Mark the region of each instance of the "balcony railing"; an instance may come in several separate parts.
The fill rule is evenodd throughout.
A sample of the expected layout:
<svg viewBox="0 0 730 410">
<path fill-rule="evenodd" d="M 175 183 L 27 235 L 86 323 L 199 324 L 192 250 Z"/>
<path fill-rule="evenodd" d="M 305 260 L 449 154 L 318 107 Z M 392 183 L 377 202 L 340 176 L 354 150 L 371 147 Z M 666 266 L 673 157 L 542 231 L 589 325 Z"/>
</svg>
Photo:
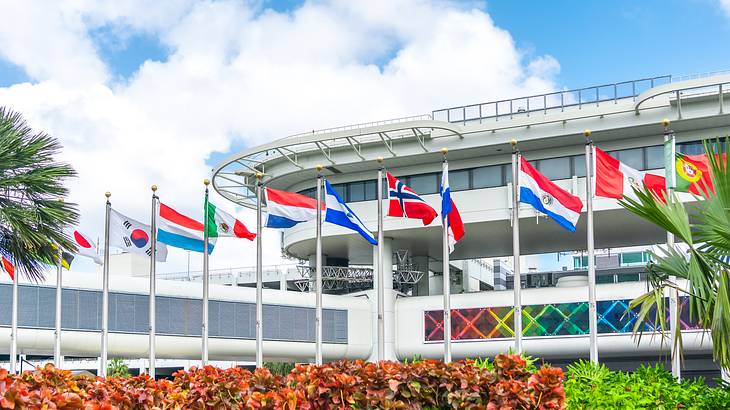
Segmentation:
<svg viewBox="0 0 730 410">
<path fill-rule="evenodd" d="M 641 93 L 656 86 L 672 83 L 672 75 L 666 75 L 622 82 L 554 92 L 529 96 L 434 110 L 432 114 L 432 119 L 456 123 L 464 123 L 489 119 L 499 120 L 505 118 L 513 118 L 517 115 L 529 117 L 534 114 L 541 113 L 545 115 L 551 112 L 561 112 L 570 107 L 575 107 L 579 109 L 587 105 L 599 105 L 606 102 L 616 103 L 620 100 L 629 99 L 634 99 Z"/>
</svg>

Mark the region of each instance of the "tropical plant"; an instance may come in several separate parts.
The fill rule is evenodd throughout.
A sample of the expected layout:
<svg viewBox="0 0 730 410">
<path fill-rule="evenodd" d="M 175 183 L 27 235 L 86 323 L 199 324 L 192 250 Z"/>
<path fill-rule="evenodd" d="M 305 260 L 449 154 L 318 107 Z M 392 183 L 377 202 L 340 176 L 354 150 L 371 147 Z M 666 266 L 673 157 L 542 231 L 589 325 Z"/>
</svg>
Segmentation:
<svg viewBox="0 0 730 410">
<path fill-rule="evenodd" d="M 129 377 L 131 376 L 128 365 L 126 365 L 122 359 L 118 358 L 113 358 L 109 363 L 107 367 L 107 373 L 108 377 Z"/>
<path fill-rule="evenodd" d="M 730 236 L 730 177 L 723 152 L 730 152 L 730 140 L 726 139 L 723 143 L 718 140 L 711 142 L 705 141 L 705 149 L 709 162 L 713 189 L 708 189 L 696 203 L 684 204 L 675 193 L 662 198 L 655 196 L 646 189 L 635 189 L 638 200 L 626 198 L 620 203 L 629 211 L 673 234 L 678 242 L 682 242 L 687 251 L 676 248 L 663 248 L 653 254 L 652 261 L 647 268 L 650 291 L 631 302 L 631 308 L 640 307 L 634 330 L 641 338 L 641 332 L 648 320 L 658 325 L 663 329 L 667 329 L 665 289 L 689 294 L 690 318 L 711 332 L 714 360 L 726 369 L 730 369 Z M 676 329 L 674 352 L 681 352 L 681 333 Z M 688 288 L 684 289 L 671 280 L 671 276 L 688 281 Z"/>
<path fill-rule="evenodd" d="M 264 362 L 263 367 L 267 369 L 274 375 L 281 376 L 285 376 L 289 374 L 295 367 L 295 363 L 283 362 Z"/>
<path fill-rule="evenodd" d="M 596 364 L 586 361 L 580 361 L 567 366 L 565 382 L 566 403 L 568 408 L 573 409 L 721 409 L 730 408 L 730 390 L 723 388 L 711 388 L 701 379 L 677 381 L 672 374 L 660 365 L 642 366 L 630 373 L 610 370 L 602 364 Z"/>
<path fill-rule="evenodd" d="M 76 175 L 72 167 L 68 164 L 58 162 L 53 158 L 62 148 L 57 140 L 42 132 L 35 132 L 28 126 L 19 113 L 0 107 L 0 254 L 11 260 L 20 274 L 37 281 L 44 277 L 44 264 L 54 264 L 57 259 L 56 245 L 73 252 L 75 248 L 63 229 L 75 223 L 79 217 L 75 204 L 59 200 L 67 195 L 68 191 L 64 184 L 65 180 Z"/>
</svg>

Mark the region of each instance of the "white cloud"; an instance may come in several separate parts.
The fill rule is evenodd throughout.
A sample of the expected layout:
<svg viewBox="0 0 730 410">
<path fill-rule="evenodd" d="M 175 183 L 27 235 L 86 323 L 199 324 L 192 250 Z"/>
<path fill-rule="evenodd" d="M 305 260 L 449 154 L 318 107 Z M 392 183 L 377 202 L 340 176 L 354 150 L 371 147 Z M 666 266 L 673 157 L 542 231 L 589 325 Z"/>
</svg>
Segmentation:
<svg viewBox="0 0 730 410">
<path fill-rule="evenodd" d="M 730 0 L 719 0 L 719 4 L 721 8 L 721 10 L 722 8 L 729 19 L 730 17 Z"/>
<path fill-rule="evenodd" d="M 12 24 L 0 26 L 0 56 L 24 68 L 36 82 L 0 88 L 0 104 L 22 112 L 34 127 L 61 138 L 65 148 L 62 157 L 76 167 L 80 177 L 72 183 L 72 198 L 82 206 L 82 227 L 94 237 L 102 232 L 103 192 L 111 190 L 114 207 L 142 220 L 149 212 L 149 185 L 157 183 L 162 200 L 191 215 L 200 215 L 202 180 L 209 173 L 205 160 L 212 151 L 227 151 L 232 143 L 257 144 L 304 130 L 424 113 L 440 107 L 550 91 L 560 64 L 551 56 L 525 57 L 508 32 L 499 28 L 484 11 L 449 2 L 412 0 L 357 2 L 346 1 L 310 2 L 286 15 L 236 1 L 177 1 L 157 2 L 69 0 L 51 6 L 48 2 L 3 3 L 0 11 Z M 92 29 L 111 25 L 130 32 L 154 33 L 173 52 L 165 62 L 146 61 L 126 84 L 114 84 L 88 33 Z M 246 266 L 254 264 L 251 244 L 221 240 L 211 267 Z M 186 253 L 172 251 L 170 260 L 159 271 L 185 270 Z M 269 260 L 279 255 L 279 235 L 272 231 L 266 235 L 265 248 Z M 244 210 L 238 214 L 253 228 L 253 216 Z M 234 207 L 215 196 L 217 203 L 230 211 Z"/>
</svg>

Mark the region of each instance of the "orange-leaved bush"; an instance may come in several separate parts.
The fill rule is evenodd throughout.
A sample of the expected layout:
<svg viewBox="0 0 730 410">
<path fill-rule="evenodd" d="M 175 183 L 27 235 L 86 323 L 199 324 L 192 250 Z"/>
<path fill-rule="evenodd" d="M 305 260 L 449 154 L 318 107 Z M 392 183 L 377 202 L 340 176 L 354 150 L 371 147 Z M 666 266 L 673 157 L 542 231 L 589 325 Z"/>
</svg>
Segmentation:
<svg viewBox="0 0 730 410">
<path fill-rule="evenodd" d="M 175 373 L 173 380 L 154 380 L 145 375 L 127 378 L 74 378 L 69 371 L 57 369 L 50 365 L 15 376 L 0 368 L 0 408 L 25 409 L 35 408 L 90 409 L 213 409 L 229 408 L 305 410 L 328 409 L 564 409 L 565 405 L 562 369 L 545 367 L 533 372 L 527 371 L 525 360 L 517 355 L 500 355 L 495 358 L 493 369 L 477 366 L 469 360 L 446 364 L 432 359 L 409 364 L 394 362 L 370 363 L 362 361 L 337 361 L 320 366 L 299 364 L 285 377 L 277 376 L 262 368 L 253 372 L 241 368 L 221 369 L 210 366 Z"/>
</svg>

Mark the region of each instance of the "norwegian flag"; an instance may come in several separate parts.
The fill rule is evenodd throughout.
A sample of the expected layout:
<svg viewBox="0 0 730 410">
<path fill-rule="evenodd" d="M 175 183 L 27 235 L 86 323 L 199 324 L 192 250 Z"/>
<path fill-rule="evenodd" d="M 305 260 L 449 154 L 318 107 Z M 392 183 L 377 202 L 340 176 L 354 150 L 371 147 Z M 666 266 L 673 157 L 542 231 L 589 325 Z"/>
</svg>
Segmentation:
<svg viewBox="0 0 730 410">
<path fill-rule="evenodd" d="M 422 220 L 424 226 L 429 225 L 438 215 L 436 211 L 429 205 L 415 192 L 389 173 L 386 173 L 388 181 L 389 190 L 388 193 L 389 205 L 388 216 L 395 217 L 402 217 Z"/>
</svg>

